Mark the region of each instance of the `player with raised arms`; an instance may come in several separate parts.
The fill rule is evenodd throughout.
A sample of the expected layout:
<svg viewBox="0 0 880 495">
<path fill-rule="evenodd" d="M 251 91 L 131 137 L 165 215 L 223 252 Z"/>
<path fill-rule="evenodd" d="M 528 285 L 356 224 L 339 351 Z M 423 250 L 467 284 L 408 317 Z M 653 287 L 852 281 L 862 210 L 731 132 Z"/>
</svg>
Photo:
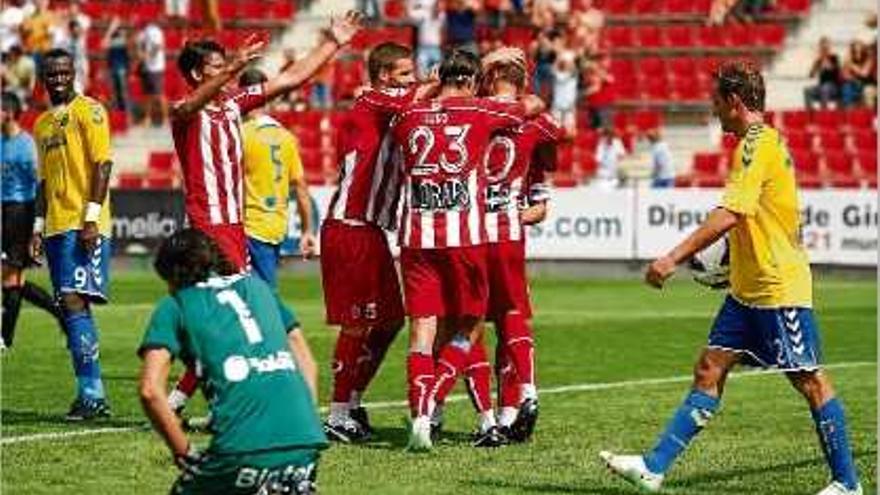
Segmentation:
<svg viewBox="0 0 880 495">
<path fill-rule="evenodd" d="M 170 450 L 181 473 L 170 492 L 176 494 L 310 494 L 315 492 L 316 468 L 320 450 L 327 446 L 316 411 L 314 396 L 301 371 L 302 351 L 296 339 L 295 321 L 274 296 L 271 288 L 257 276 L 241 272 L 226 259 L 216 243 L 199 230 L 188 228 L 171 235 L 160 247 L 154 265 L 158 274 L 168 284 L 169 294 L 155 308 L 138 351 L 143 361 L 138 392 L 144 410 Z M 189 442 L 167 400 L 166 385 L 173 358 L 196 368 L 211 409 L 211 443 L 203 454 Z"/>
<path fill-rule="evenodd" d="M 99 352 L 99 333 L 91 309 L 91 304 L 105 304 L 108 300 L 107 290 L 109 281 L 111 218 L 108 192 L 112 167 L 109 121 L 105 107 L 98 101 L 75 92 L 73 55 L 62 49 L 53 49 L 43 54 L 41 77 L 53 107 L 39 115 L 34 127 L 34 139 L 38 149 L 40 182 L 36 202 L 36 217 L 31 247 L 31 257 L 37 259 L 44 248 L 56 297 L 60 300 L 78 392 L 66 419 L 76 421 L 108 417 L 110 412 L 101 375 Z"/>
<path fill-rule="evenodd" d="M 400 154 L 405 177 L 404 202 L 399 234 L 407 313 L 411 319 L 409 352 L 407 364 L 408 396 L 412 422 L 409 446 L 411 450 L 431 449 L 430 422 L 438 378 L 452 380 L 463 371 L 475 331 L 487 310 L 486 234 L 483 221 L 486 181 L 483 159 L 493 131 L 521 124 L 524 117 L 535 115 L 545 107 L 538 97 L 524 97 L 522 101 L 504 102 L 475 98 L 481 75 L 480 59 L 475 55 L 463 50 L 453 50 L 439 67 L 440 93 L 434 100 L 414 103 L 397 116 L 393 125 L 393 137 Z M 496 446 L 503 442 L 494 422 L 485 422 L 474 445 Z M 438 327 L 445 322 L 454 337 L 439 350 L 435 367 L 434 345 Z"/>
<path fill-rule="evenodd" d="M 646 282 L 660 289 L 678 266 L 728 232 L 730 247 L 730 290 L 709 333 L 708 344 L 696 363 L 692 388 L 652 449 L 643 455 L 617 455 L 606 451 L 600 454 L 612 471 L 645 490 L 658 491 L 670 466 L 717 412 L 728 373 L 737 363 L 779 368 L 808 402 L 823 451 L 833 479 L 818 495 L 860 495 L 862 491 L 854 465 L 843 407 L 836 395 L 826 370 L 822 370 L 819 332 L 812 309 L 812 281 L 808 257 L 801 244 L 798 200 L 794 165 L 780 133 L 764 123 L 765 85 L 759 70 L 748 63 L 738 62 L 723 64 L 714 75 L 713 108 L 724 130 L 736 134 L 740 140 L 732 155 L 732 164 L 720 205 L 712 211 L 700 227 L 668 253 L 652 262 L 646 271 Z"/>
<path fill-rule="evenodd" d="M 235 80 L 248 64 L 260 56 L 265 44 L 251 35 L 242 47 L 227 57 L 225 48 L 215 41 L 208 39 L 186 42 L 177 59 L 178 68 L 192 91 L 182 99 L 171 106 L 170 115 L 175 148 L 183 171 L 186 213 L 190 225 L 214 239 L 229 261 L 240 270 L 246 270 L 249 264 L 243 214 L 242 115 L 304 84 L 360 30 L 361 14 L 349 11 L 344 18 L 333 18 L 320 43 L 302 59 L 264 83 L 228 90 L 227 86 Z M 195 390 L 197 383 L 193 370 L 187 370 L 170 396 L 173 408 L 180 411 Z"/>
</svg>

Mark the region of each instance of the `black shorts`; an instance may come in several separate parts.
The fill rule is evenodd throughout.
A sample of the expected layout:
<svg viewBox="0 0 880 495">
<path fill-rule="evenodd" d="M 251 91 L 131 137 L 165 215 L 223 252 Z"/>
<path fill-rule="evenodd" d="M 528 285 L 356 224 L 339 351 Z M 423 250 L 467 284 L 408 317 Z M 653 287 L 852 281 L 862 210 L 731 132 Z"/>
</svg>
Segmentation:
<svg viewBox="0 0 880 495">
<path fill-rule="evenodd" d="M 160 96 L 164 94 L 164 72 L 154 72 L 142 69 L 140 75 L 143 93 L 149 96 Z"/>
<path fill-rule="evenodd" d="M 2 202 L 2 261 L 5 265 L 22 269 L 28 267 L 32 262 L 29 251 L 29 247 L 33 232 L 35 212 L 35 201 L 27 202 Z"/>
</svg>

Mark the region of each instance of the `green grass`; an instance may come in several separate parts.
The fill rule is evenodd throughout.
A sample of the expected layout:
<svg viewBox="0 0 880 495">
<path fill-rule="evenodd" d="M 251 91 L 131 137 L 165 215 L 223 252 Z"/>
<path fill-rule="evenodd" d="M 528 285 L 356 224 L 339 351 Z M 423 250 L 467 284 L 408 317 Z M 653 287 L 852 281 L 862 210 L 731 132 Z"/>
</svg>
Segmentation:
<svg viewBox="0 0 880 495">
<path fill-rule="evenodd" d="M 404 407 L 377 409 L 371 414 L 379 432 L 378 441 L 362 446 L 334 446 L 322 458 L 319 479 L 323 493 L 332 494 L 499 494 L 538 493 L 628 494 L 636 492 L 607 475 L 596 454 L 603 448 L 634 452 L 649 447 L 688 387 L 686 382 L 668 382 L 543 395 L 540 425 L 534 443 L 487 452 L 467 447 L 466 438 L 475 418 L 466 401 L 447 407 L 447 429 L 452 433 L 430 455 L 405 454 Z M 722 296 L 682 281 L 659 293 L 633 281 L 539 279 L 534 284 L 540 388 L 546 390 L 565 385 L 616 382 L 688 375 Z M 670 493 L 707 494 L 811 494 L 825 485 L 828 476 L 806 404 L 779 375 L 738 376 L 729 383 L 721 412 L 666 478 Z M 146 431 L 131 431 L 2 445 L 2 489 L 4 494 L 80 493 L 85 494 L 165 493 L 177 474 L 158 436 Z M 28 308 L 22 314 L 15 349 L 2 357 L 2 437 L 78 430 L 87 427 L 65 425 L 60 419 L 72 398 L 73 386 L 67 353 L 49 317 Z M 97 310 L 105 378 L 116 417 L 105 426 L 140 426 L 145 422 L 136 397 L 137 360 L 134 353 L 153 302 L 163 293 L 163 287 L 147 272 L 115 273 L 111 305 Z M 816 305 L 827 363 L 876 363 L 877 294 L 875 282 L 821 279 L 816 282 Z M 876 364 L 835 368 L 830 372 L 847 408 L 851 437 L 866 494 L 876 492 Z M 281 291 L 299 312 L 319 361 L 328 363 L 334 334 L 325 328 L 318 279 L 285 277 Z M 401 335 L 368 395 L 370 402 L 405 399 L 404 339 Z M 330 389 L 326 365 L 321 377 L 323 395 Z M 195 404 L 196 413 L 204 411 L 204 404 Z"/>
</svg>

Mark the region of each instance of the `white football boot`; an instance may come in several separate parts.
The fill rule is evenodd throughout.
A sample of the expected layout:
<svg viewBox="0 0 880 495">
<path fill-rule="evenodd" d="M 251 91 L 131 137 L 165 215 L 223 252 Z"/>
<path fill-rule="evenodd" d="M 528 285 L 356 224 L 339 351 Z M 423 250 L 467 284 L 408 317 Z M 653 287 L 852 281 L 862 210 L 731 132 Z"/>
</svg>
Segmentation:
<svg viewBox="0 0 880 495">
<path fill-rule="evenodd" d="M 855 489 L 847 489 L 841 482 L 834 481 L 816 495 L 863 495 L 863 491 L 861 485 L 857 485 Z"/>
<path fill-rule="evenodd" d="M 412 421 L 410 435 L 407 450 L 414 452 L 422 452 L 429 451 L 433 448 L 431 437 L 431 417 L 426 415 L 424 416 L 419 416 Z"/>
<path fill-rule="evenodd" d="M 607 451 L 602 451 L 599 455 L 611 471 L 640 488 L 650 492 L 655 492 L 659 491 L 664 478 L 663 474 L 657 474 L 648 470 L 641 455 L 617 455 Z"/>
</svg>

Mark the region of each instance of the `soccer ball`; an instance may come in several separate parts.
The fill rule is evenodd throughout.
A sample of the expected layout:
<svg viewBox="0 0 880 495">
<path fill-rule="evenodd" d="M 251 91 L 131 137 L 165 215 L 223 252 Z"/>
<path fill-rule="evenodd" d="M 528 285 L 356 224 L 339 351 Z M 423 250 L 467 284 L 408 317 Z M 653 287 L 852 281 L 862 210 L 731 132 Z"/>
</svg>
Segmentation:
<svg viewBox="0 0 880 495">
<path fill-rule="evenodd" d="M 727 237 L 724 236 L 692 257 L 689 262 L 689 267 L 691 271 L 693 279 L 700 284 L 715 289 L 721 289 L 726 288 L 730 285 L 729 280 L 730 267 L 729 262 L 729 246 Z"/>
</svg>

